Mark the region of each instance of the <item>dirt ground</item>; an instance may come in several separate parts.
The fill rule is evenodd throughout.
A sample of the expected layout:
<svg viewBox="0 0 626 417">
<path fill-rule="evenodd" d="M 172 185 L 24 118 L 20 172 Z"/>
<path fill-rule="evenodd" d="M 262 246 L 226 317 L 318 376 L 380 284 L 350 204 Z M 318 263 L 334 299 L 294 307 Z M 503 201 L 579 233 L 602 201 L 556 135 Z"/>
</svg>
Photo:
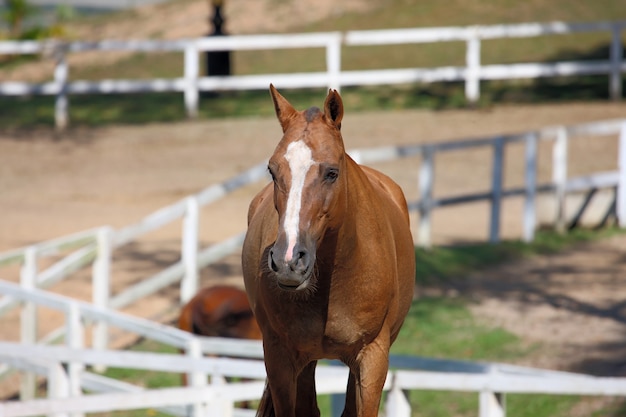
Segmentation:
<svg viewBox="0 0 626 417">
<path fill-rule="evenodd" d="M 0 252 L 103 225 L 119 228 L 136 222 L 160 208 L 232 176 L 269 157 L 280 136 L 280 128 L 273 118 L 247 118 L 73 130 L 62 136 L 46 131 L 0 135 Z M 579 246 L 561 254 L 520 261 L 472 277 L 464 284 L 436 290 L 450 295 L 470 297 L 476 318 L 489 325 L 500 326 L 522 337 L 525 343 L 540 342 L 545 347 L 524 362 L 528 365 L 614 376 L 626 376 L 626 311 L 622 288 L 626 271 L 626 237 L 617 237 L 597 243 Z M 548 106 L 508 106 L 489 109 L 434 112 L 421 110 L 383 113 L 346 113 L 342 132 L 348 149 L 397 144 L 424 143 L 524 131 L 546 126 L 625 117 L 626 104 L 595 103 Z M 114 252 L 113 293 L 145 278 L 180 258 L 180 226 L 180 221 Z M 489 188 L 490 149 L 445 155 L 437 158 L 435 195 Z M 201 238 L 203 246 L 244 231 L 247 204 L 262 183 L 241 189 L 201 211 Z M 483 239 L 487 237 L 488 207 L 484 203 L 437 211 L 433 220 L 433 238 L 435 245 Z M 571 143 L 570 174 L 582 174 L 593 169 L 615 169 L 615 138 L 576 139 Z M 178 311 L 177 291 L 174 287 L 123 311 L 168 322 Z M 417 197 L 419 158 L 374 165 L 402 184 L 409 199 Z M 218 283 L 243 284 L 237 253 L 202 271 L 202 286 Z M 55 285 L 52 290 L 61 294 L 88 300 L 92 294 L 88 269 L 75 278 Z M 521 200 L 506 202 L 502 224 L 503 238 L 518 238 L 521 234 Z M 513 148 L 506 152 L 505 186 L 522 182 L 522 148 Z M 0 318 L 0 332 L 3 340 L 18 340 L 18 311 Z M 63 323 L 63 316 L 41 308 L 41 336 Z M 549 179 L 550 149 L 544 143 L 540 147 L 539 179 Z M 0 268 L 0 278 L 16 282 L 19 275 L 16 267 Z M 5 395 L 10 388 L 5 384 L 0 393 Z M 40 269 L 48 263 L 42 259 Z"/>
</svg>

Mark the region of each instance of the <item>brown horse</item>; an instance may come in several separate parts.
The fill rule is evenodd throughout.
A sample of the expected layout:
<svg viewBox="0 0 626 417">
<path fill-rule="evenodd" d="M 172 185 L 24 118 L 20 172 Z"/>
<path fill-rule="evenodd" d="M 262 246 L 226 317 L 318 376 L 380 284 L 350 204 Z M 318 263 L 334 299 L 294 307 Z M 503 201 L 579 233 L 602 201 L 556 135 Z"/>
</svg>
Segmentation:
<svg viewBox="0 0 626 417">
<path fill-rule="evenodd" d="M 199 291 L 182 309 L 178 324 L 179 328 L 195 334 L 205 336 L 250 339 L 261 339 L 259 327 L 254 317 L 245 291 L 231 286 L 215 286 L 205 288 Z"/>
<path fill-rule="evenodd" d="M 178 324 L 180 329 L 202 336 L 247 339 L 261 339 L 261 333 L 252 311 L 245 291 L 231 286 L 214 286 L 201 289 L 182 309 Z M 182 374 L 182 384 L 187 386 L 187 374 Z M 244 408 L 250 408 L 250 404 L 246 400 L 240 404 Z"/>
<path fill-rule="evenodd" d="M 257 414 L 263 416 L 319 416 L 314 377 L 317 360 L 325 358 L 342 360 L 350 368 L 344 416 L 377 416 L 382 390 L 387 375 L 389 349 L 399 331 L 412 300 L 415 271 L 415 258 L 405 198 L 399 186 L 386 176 L 370 168 L 360 166 L 346 154 L 340 129 L 343 115 L 343 103 L 337 91 L 331 90 L 326 98 L 323 111 L 315 107 L 299 112 L 271 85 L 270 91 L 283 135 L 267 165 L 274 180 L 252 200 L 248 215 L 248 230 L 244 244 L 242 258 L 245 286 L 262 333 L 268 382 Z"/>
</svg>

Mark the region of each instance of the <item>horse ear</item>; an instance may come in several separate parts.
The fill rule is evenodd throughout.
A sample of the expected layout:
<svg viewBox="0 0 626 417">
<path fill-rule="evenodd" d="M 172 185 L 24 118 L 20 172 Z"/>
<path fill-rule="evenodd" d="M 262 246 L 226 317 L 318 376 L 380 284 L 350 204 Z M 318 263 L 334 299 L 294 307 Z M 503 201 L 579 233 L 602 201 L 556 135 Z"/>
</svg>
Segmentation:
<svg viewBox="0 0 626 417">
<path fill-rule="evenodd" d="M 270 93 L 274 104 L 276 115 L 279 121 L 284 132 L 285 132 L 290 121 L 297 112 L 294 108 L 278 91 L 271 83 L 270 85 Z"/>
<path fill-rule="evenodd" d="M 327 97 L 324 104 L 324 111 L 326 118 L 330 121 L 338 128 L 336 129 L 341 129 L 341 123 L 343 116 L 343 103 L 341 98 L 338 92 L 334 89 L 330 89 Z"/>
</svg>

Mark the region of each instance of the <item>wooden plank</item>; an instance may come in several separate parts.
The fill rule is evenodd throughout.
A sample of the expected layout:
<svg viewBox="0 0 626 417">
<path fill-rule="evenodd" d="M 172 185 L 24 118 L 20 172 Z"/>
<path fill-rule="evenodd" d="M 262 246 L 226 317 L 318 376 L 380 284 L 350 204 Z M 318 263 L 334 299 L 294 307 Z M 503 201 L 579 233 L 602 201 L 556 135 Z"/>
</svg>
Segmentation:
<svg viewBox="0 0 626 417">
<path fill-rule="evenodd" d="M 23 343 L 36 343 L 38 328 L 39 328 L 37 315 L 38 307 L 37 303 L 29 300 L 23 304 L 20 314 L 20 341 Z M 37 267 L 37 250 L 34 246 L 26 249 L 24 256 L 24 261 L 20 273 L 20 289 L 24 291 L 31 291 L 36 287 Z M 20 400 L 26 400 L 35 398 L 36 390 L 36 375 L 29 372 L 22 375 L 20 382 Z"/>
<path fill-rule="evenodd" d="M 614 396 L 626 396 L 626 378 L 600 377 L 594 377 L 590 376 L 569 378 L 565 377 L 541 377 L 498 373 L 486 374 L 443 373 L 420 371 L 408 371 L 400 370 L 395 372 L 396 383 L 403 389 L 438 390 L 464 391 L 471 392 L 489 391 L 503 393 L 545 394 L 562 395 L 591 395 Z"/>
<path fill-rule="evenodd" d="M 422 159 L 422 163 L 420 167 L 419 178 L 419 187 L 420 199 L 419 212 L 418 235 L 418 245 L 425 247 L 430 247 L 432 243 L 431 240 L 431 220 L 432 198 L 432 192 L 434 181 L 434 151 L 432 147 L 428 146 L 423 148 Z"/>
<path fill-rule="evenodd" d="M 491 210 L 490 217 L 489 240 L 492 243 L 497 243 L 500 239 L 501 204 L 502 196 L 502 191 L 504 155 L 504 139 L 496 141 L 493 149 L 492 182 Z"/>
<path fill-rule="evenodd" d="M 618 162 L 619 176 L 617 188 L 617 202 L 616 202 L 618 222 L 620 227 L 626 227 L 626 121 L 624 121 L 621 126 L 621 130 L 619 138 L 618 157 Z"/>
<path fill-rule="evenodd" d="M 527 136 L 525 148 L 525 188 L 526 188 L 524 204 L 523 225 L 523 240 L 530 243 L 534 238 L 536 223 L 536 209 L 535 205 L 536 195 L 537 163 L 537 145 L 538 137 L 536 133 L 531 133 Z"/>
<path fill-rule="evenodd" d="M 560 233 L 565 232 L 566 226 L 565 212 L 566 198 L 566 191 L 568 159 L 568 137 L 566 128 L 560 128 L 552 149 L 552 180 L 555 185 L 555 203 L 556 207 L 555 214 L 555 228 Z"/>
</svg>

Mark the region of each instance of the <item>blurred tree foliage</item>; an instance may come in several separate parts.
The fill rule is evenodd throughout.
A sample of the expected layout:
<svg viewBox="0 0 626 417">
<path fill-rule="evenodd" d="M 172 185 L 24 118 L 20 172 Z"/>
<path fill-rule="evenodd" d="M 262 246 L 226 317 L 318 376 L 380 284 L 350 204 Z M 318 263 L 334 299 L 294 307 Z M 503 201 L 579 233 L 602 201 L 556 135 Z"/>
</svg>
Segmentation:
<svg viewBox="0 0 626 417">
<path fill-rule="evenodd" d="M 47 38 L 57 38 L 64 37 L 66 33 L 64 24 L 76 16 L 75 9 L 71 6 L 64 4 L 57 6 L 52 24 L 48 25 L 34 24 L 26 28 L 25 21 L 36 16 L 38 12 L 37 8 L 33 7 L 27 0 L 4 0 L 5 11 L 2 15 L 2 19 L 8 28 L 7 38 L 21 40 L 35 40 Z"/>
</svg>

